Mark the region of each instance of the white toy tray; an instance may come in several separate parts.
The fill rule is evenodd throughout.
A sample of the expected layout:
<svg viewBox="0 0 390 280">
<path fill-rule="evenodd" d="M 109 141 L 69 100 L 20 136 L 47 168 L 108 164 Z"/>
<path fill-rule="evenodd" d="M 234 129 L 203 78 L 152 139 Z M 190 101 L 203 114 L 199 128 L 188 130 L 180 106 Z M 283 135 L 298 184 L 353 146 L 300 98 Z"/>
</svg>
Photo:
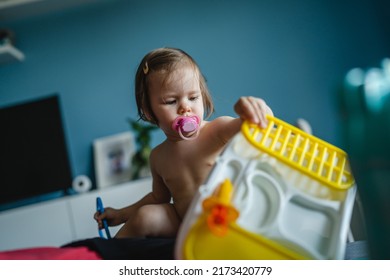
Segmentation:
<svg viewBox="0 0 390 280">
<path fill-rule="evenodd" d="M 238 133 L 232 140 L 218 159 L 214 168 L 205 184 L 201 186 L 189 209 L 181 227 L 176 243 L 176 258 L 183 259 L 182 250 L 185 238 L 194 223 L 202 212 L 202 201 L 211 196 L 217 187 L 227 178 L 233 183 L 234 188 L 232 204 L 240 213 L 236 223 L 244 229 L 272 240 L 301 255 L 311 259 L 343 259 L 356 190 L 355 185 L 345 190 L 335 190 L 287 165 L 254 147 L 246 139 L 242 133 Z"/>
</svg>

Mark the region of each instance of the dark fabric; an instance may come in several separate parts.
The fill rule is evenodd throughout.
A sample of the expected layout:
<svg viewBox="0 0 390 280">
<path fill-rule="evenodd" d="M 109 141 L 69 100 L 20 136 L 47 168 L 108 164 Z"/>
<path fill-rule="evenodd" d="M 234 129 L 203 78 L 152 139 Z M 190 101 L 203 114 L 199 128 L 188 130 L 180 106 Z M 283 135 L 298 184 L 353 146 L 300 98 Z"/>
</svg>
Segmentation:
<svg viewBox="0 0 390 280">
<path fill-rule="evenodd" d="M 77 241 L 62 246 L 62 248 L 73 247 L 85 247 L 97 253 L 102 259 L 113 260 L 161 260 L 165 259 L 170 260 L 174 259 L 174 251 L 175 239 L 153 238 L 138 238 L 104 239 L 98 237 L 94 238 Z M 347 243 L 345 258 L 346 260 L 357 259 L 369 259 L 367 241 L 356 241 L 358 242 Z"/>
<path fill-rule="evenodd" d="M 62 248 L 71 247 L 77 247 L 84 246 L 98 253 L 103 259 L 110 260 L 161 260 L 166 259 L 170 260 L 174 259 L 174 251 L 175 239 L 161 238 L 119 238 L 105 239 L 97 237 L 94 238 L 76 241 L 62 246 Z"/>
</svg>

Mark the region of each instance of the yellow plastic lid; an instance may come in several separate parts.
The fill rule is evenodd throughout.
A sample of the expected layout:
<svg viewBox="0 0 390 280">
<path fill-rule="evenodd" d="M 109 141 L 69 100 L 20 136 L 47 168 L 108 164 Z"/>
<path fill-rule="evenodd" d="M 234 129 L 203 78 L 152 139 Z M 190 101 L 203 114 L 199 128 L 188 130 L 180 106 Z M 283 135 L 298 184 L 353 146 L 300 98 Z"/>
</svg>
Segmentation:
<svg viewBox="0 0 390 280">
<path fill-rule="evenodd" d="M 350 169 L 346 153 L 342 150 L 279 119 L 271 116 L 267 116 L 269 122 L 267 128 L 262 128 L 255 124 L 245 121 L 242 126 L 242 132 L 248 141 L 256 148 L 276 158 L 287 165 L 320 182 L 332 188 L 339 190 L 345 190 L 351 187 L 354 183 L 354 179 Z"/>
<path fill-rule="evenodd" d="M 183 248 L 183 255 L 184 259 L 197 260 L 211 260 L 226 259 L 249 260 L 258 260 L 262 259 L 273 260 L 283 260 L 290 259 L 300 260 L 308 258 L 274 241 L 260 235 L 245 230 L 236 224 L 235 222 L 229 223 L 227 232 L 222 236 L 214 234 L 209 228 L 207 224 L 207 214 L 203 213 L 192 227 L 187 236 Z"/>
<path fill-rule="evenodd" d="M 200 260 L 215 259 L 305 259 L 305 257 L 272 240 L 260 235 L 248 231 L 239 226 L 235 221 L 239 214 L 235 208 L 231 203 L 231 198 L 233 190 L 233 186 L 230 180 L 226 179 L 211 196 L 203 201 L 203 211 L 189 231 L 183 245 L 183 255 L 185 259 L 196 259 Z"/>
</svg>

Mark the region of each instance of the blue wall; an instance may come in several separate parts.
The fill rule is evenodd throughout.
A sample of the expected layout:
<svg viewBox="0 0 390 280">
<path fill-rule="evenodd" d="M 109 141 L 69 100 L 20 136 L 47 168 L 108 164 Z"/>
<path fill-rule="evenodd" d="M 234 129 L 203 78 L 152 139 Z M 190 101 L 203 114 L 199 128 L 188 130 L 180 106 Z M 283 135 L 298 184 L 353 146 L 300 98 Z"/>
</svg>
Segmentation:
<svg viewBox="0 0 390 280">
<path fill-rule="evenodd" d="M 116 0 L 40 16 L 4 22 L 0 22 L 0 27 L 8 27 L 16 33 L 17 45 L 26 55 L 25 62 L 0 65 L 0 107 L 58 92 L 62 102 L 63 117 L 73 175 L 86 174 L 93 177 L 92 141 L 97 138 L 129 130 L 127 117 L 136 118 L 136 109 L 133 94 L 133 79 L 137 65 L 145 53 L 157 47 L 170 46 L 182 48 L 188 52 L 197 60 L 206 76 L 216 104 L 216 116 L 224 114 L 234 115 L 233 105 L 240 95 L 255 95 L 264 98 L 273 109 L 276 116 L 292 123 L 299 117 L 304 117 L 311 122 L 316 135 L 334 144 L 339 144 L 336 90 L 338 84 L 348 70 L 354 67 L 377 66 L 382 58 L 390 56 L 390 35 L 386 22 L 384 1 L 312 1 L 308 0 L 286 1 L 281 0 L 253 1 L 232 0 L 224 1 L 182 1 L 178 0 L 122 1 Z M 162 133 L 156 132 L 153 139 L 154 146 L 164 139 Z"/>
</svg>

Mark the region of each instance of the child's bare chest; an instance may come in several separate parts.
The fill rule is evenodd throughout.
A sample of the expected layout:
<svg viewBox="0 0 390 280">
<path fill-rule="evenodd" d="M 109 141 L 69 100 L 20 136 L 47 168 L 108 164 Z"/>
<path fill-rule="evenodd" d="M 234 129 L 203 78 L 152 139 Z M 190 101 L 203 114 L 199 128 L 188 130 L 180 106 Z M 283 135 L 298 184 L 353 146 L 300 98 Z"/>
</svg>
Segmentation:
<svg viewBox="0 0 390 280">
<path fill-rule="evenodd" d="M 194 149 L 188 149 L 187 151 L 176 153 L 172 152 L 166 155 L 165 160 L 163 160 L 158 168 L 159 174 L 170 191 L 173 197 L 174 197 L 180 194 L 185 194 L 189 193 L 193 194 L 204 181 L 208 175 L 215 162 L 216 154 L 202 154 L 202 151 L 198 151 Z"/>
<path fill-rule="evenodd" d="M 204 182 L 214 164 L 214 158 L 203 158 L 200 160 L 195 160 L 190 158 L 177 160 L 176 161 L 173 155 L 161 168 L 160 175 L 171 194 L 176 209 L 181 218 L 183 218 L 186 211 L 198 189 Z"/>
</svg>

